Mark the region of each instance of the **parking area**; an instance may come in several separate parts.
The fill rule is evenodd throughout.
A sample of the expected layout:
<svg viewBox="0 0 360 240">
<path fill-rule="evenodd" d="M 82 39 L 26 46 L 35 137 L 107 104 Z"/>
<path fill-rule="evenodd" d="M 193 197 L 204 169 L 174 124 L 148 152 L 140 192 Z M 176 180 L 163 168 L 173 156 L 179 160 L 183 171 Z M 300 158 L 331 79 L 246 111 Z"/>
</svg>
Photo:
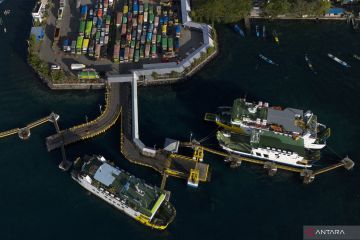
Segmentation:
<svg viewBox="0 0 360 240">
<path fill-rule="evenodd" d="M 142 64 L 166 62 L 172 61 L 177 62 L 185 58 L 198 47 L 202 45 L 202 32 L 198 30 L 186 29 L 181 26 L 180 2 L 176 0 L 145 1 L 139 0 L 62 0 L 54 2 L 54 6 L 50 11 L 45 32 L 45 37 L 40 50 L 40 57 L 50 64 L 59 65 L 64 71 L 76 76 L 76 71 L 70 70 L 70 65 L 74 63 L 81 63 L 99 72 L 120 73 L 125 73 L 132 69 L 142 68 Z"/>
</svg>

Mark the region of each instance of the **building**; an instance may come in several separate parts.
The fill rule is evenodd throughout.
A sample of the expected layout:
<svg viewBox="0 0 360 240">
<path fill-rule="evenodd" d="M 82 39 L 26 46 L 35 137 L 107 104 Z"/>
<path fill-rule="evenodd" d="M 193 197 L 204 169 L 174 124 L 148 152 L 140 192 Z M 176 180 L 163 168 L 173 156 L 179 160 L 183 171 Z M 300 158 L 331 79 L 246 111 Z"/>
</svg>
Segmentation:
<svg viewBox="0 0 360 240">
<path fill-rule="evenodd" d="M 43 39 L 44 35 L 44 31 L 42 27 L 33 27 L 32 26 L 30 35 L 34 35 L 36 40 L 36 44 L 37 43 Z"/>
<path fill-rule="evenodd" d="M 345 11 L 345 9 L 341 8 L 330 8 L 325 15 L 327 17 L 340 17 L 344 15 Z"/>
<path fill-rule="evenodd" d="M 46 6 L 48 2 L 48 0 L 41 0 L 37 2 L 34 8 L 32 13 L 33 21 L 35 22 L 39 22 L 41 23 L 44 19 L 46 8 Z"/>
</svg>

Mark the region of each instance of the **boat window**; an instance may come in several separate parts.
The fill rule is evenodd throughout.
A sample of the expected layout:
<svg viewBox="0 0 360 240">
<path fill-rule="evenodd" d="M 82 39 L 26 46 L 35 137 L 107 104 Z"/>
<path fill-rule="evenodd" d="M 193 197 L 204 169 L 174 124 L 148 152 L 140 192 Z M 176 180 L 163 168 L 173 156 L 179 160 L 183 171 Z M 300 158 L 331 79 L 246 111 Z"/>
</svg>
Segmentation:
<svg viewBox="0 0 360 240">
<path fill-rule="evenodd" d="M 261 154 L 257 152 L 256 153 L 257 156 L 261 156 Z"/>
<path fill-rule="evenodd" d="M 269 158 L 269 155 L 268 154 L 264 154 L 265 159 L 266 158 Z"/>
</svg>

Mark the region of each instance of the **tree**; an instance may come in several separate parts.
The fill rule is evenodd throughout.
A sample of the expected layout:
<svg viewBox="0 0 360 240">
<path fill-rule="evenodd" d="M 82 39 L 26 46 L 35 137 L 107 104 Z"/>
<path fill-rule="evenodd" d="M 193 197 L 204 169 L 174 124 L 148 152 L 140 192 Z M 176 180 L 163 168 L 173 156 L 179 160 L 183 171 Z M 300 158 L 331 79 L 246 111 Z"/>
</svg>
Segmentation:
<svg viewBox="0 0 360 240">
<path fill-rule="evenodd" d="M 249 15 L 251 7 L 251 0 L 194 0 L 193 4 L 194 6 L 191 15 L 195 20 L 199 21 L 203 21 L 212 23 L 216 22 L 221 23 L 231 23 L 236 22 Z"/>
<path fill-rule="evenodd" d="M 265 5 L 263 11 L 264 9 L 264 12 L 267 16 L 276 17 L 276 16 L 285 14 L 289 13 L 290 8 L 291 6 L 288 0 L 269 0 Z"/>
<path fill-rule="evenodd" d="M 331 2 L 323 0 L 314 0 L 312 3 L 312 10 L 313 14 L 317 16 L 321 16 L 325 15 L 325 14 L 331 7 Z"/>
</svg>

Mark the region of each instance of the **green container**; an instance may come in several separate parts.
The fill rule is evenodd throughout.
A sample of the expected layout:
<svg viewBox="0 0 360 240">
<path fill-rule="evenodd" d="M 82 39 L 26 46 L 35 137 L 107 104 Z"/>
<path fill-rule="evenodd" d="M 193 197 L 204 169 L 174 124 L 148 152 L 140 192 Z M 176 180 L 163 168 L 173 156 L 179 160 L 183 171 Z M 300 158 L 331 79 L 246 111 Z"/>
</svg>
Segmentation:
<svg viewBox="0 0 360 240">
<path fill-rule="evenodd" d="M 88 20 L 86 23 L 85 36 L 88 37 L 89 37 L 92 29 L 92 24 L 93 24 L 92 20 Z"/>
<path fill-rule="evenodd" d="M 157 36 L 157 42 L 156 40 L 157 44 L 159 44 L 161 43 L 161 35 L 159 33 Z"/>
<path fill-rule="evenodd" d="M 135 56 L 134 61 L 137 62 L 139 61 L 140 55 L 140 51 L 139 50 L 135 50 Z"/>
<path fill-rule="evenodd" d="M 169 51 L 173 51 L 173 38 L 168 38 L 168 49 Z"/>
<path fill-rule="evenodd" d="M 85 20 L 82 20 L 80 23 L 79 29 L 79 33 L 80 35 L 84 34 L 85 28 L 85 23 L 86 25 Z"/>
<path fill-rule="evenodd" d="M 82 53 L 82 49 L 83 41 L 84 37 L 82 36 L 78 36 L 76 44 L 76 52 L 77 54 L 81 54 Z"/>
<path fill-rule="evenodd" d="M 167 46 L 168 42 L 167 37 L 163 37 L 162 40 L 162 47 L 163 51 L 166 51 L 167 50 Z"/>
</svg>

